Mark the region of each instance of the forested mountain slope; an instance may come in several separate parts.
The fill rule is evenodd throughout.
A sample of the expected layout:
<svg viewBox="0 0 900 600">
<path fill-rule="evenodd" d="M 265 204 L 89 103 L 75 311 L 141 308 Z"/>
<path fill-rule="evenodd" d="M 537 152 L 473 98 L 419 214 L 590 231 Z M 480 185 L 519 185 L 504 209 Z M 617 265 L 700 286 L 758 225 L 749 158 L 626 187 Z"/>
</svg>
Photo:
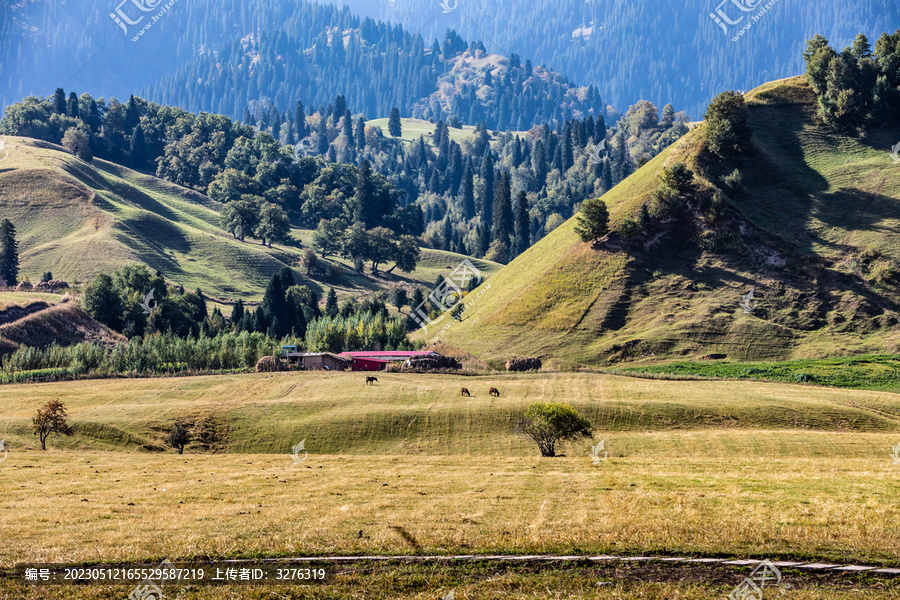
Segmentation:
<svg viewBox="0 0 900 600">
<path fill-rule="evenodd" d="M 472 126 L 483 120 L 493 129 L 525 129 L 551 120 L 602 114 L 605 106 L 597 89 L 570 84 L 566 78 L 511 54 L 491 57 L 477 38 L 465 41 L 450 31 L 428 39 L 395 25 L 360 18 L 343 9 L 302 0 L 228 0 L 211 4 L 197 0 L 180 0 L 153 23 L 160 0 L 124 4 L 113 17 L 86 0 L 73 0 L 64 4 L 36 0 L 4 7 L 0 33 L 4 42 L 0 52 L 0 107 L 30 94 L 43 96 L 61 85 L 91 90 L 95 97 L 126 97 L 137 92 L 148 99 L 194 111 L 206 111 L 241 118 L 248 106 L 252 114 L 273 104 L 281 111 L 292 109 L 298 100 L 318 110 L 343 93 L 355 111 L 371 118 L 386 117 L 394 105 L 403 115 L 446 120 L 450 112 Z M 449 87 L 457 87 L 453 103 L 441 95 Z M 463 70 L 458 63 L 466 51 L 470 56 Z M 506 72 L 521 63 L 523 70 Z M 136 36 L 148 23 L 152 27 Z M 136 7 L 148 6 L 146 13 Z"/>
<path fill-rule="evenodd" d="M 859 31 L 892 32 L 900 25 L 900 4 L 891 0 L 824 0 L 816 2 L 781 0 L 776 2 L 703 0 L 606 2 L 575 0 L 466 0 L 446 2 L 454 10 L 443 12 L 440 3 L 415 0 L 334 0 L 332 4 L 347 5 L 359 15 L 401 23 L 411 31 L 421 31 L 426 38 L 441 36 L 446 29 L 453 28 L 464 38 L 483 40 L 489 52 L 507 54 L 516 53 L 565 74 L 584 85 L 594 84 L 605 101 L 622 111 L 641 98 L 662 105 L 669 102 L 698 120 L 709 101 L 722 89 L 751 89 L 769 80 L 799 74 L 804 68 L 797 52 L 813 34 L 822 34 L 843 49 Z M 736 24 L 722 29 L 710 15 L 719 11 Z M 741 36 L 735 35 L 752 20 L 754 25 Z"/>
</svg>

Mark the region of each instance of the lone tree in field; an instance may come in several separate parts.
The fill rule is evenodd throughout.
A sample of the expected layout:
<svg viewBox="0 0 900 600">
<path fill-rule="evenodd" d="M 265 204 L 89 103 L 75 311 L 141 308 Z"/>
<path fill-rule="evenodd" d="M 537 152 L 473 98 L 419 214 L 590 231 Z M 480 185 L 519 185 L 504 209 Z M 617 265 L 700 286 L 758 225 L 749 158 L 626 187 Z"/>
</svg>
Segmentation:
<svg viewBox="0 0 900 600">
<path fill-rule="evenodd" d="M 593 198 L 585 201 L 582 205 L 580 213 L 577 218 L 577 224 L 575 229 L 582 241 L 594 243 L 598 241 L 609 232 L 609 216 L 606 203 L 599 198 Z"/>
<path fill-rule="evenodd" d="M 179 454 L 183 454 L 185 446 L 191 441 L 191 432 L 187 425 L 183 422 L 178 421 L 174 424 L 168 436 L 168 444 L 174 448 Z"/>
<path fill-rule="evenodd" d="M 55 433 L 63 435 L 73 435 L 74 432 L 67 422 L 67 413 L 63 404 L 57 400 L 51 400 L 39 410 L 33 420 L 33 433 L 39 437 L 41 445 L 41 450 L 46 450 L 46 441 L 50 434 Z"/>
<path fill-rule="evenodd" d="M 591 424 L 577 413 L 570 405 L 557 403 L 535 403 L 530 405 L 518 424 L 516 431 L 537 443 L 544 457 L 556 457 L 556 446 L 559 442 L 577 439 L 579 437 L 589 437 L 593 434 Z"/>
</svg>

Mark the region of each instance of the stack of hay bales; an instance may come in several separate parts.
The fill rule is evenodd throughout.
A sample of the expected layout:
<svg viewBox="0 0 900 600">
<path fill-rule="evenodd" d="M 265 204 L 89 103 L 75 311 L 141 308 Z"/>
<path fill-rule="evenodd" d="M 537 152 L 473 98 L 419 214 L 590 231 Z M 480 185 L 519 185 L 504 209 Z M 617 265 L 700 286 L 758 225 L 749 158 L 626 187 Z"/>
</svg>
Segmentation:
<svg viewBox="0 0 900 600">
<path fill-rule="evenodd" d="M 524 357 L 520 358 L 510 358 L 506 364 L 506 370 L 511 371 L 524 372 L 522 371 L 540 370 L 542 366 L 542 361 L 538 358 L 531 358 Z"/>
<path fill-rule="evenodd" d="M 425 356 L 408 359 L 403 365 L 402 371 L 434 371 L 448 369 L 460 369 L 462 365 L 455 358 L 444 356 Z"/>
<path fill-rule="evenodd" d="M 41 282 L 33 286 L 33 290 L 42 292 L 57 293 L 70 288 L 67 282 L 60 280 L 51 280 L 47 282 Z"/>
<path fill-rule="evenodd" d="M 265 356 L 260 358 L 256 365 L 255 372 L 271 372 L 287 370 L 285 362 L 280 359 L 273 356 Z"/>
</svg>

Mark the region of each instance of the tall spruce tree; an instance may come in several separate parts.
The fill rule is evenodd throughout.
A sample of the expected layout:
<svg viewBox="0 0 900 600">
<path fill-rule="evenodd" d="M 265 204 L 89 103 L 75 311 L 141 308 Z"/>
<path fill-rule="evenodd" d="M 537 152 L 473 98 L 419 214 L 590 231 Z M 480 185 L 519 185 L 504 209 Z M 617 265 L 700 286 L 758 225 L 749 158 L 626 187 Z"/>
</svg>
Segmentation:
<svg viewBox="0 0 900 600">
<path fill-rule="evenodd" d="M 0 224 L 0 278 L 4 279 L 10 287 L 18 284 L 19 262 L 18 243 L 16 239 L 16 232 L 13 223 L 8 219 L 4 219 Z"/>
<path fill-rule="evenodd" d="M 389 134 L 393 137 L 402 137 L 402 124 L 400 118 L 400 113 L 398 107 L 393 107 L 390 112 L 388 126 Z"/>
<path fill-rule="evenodd" d="M 371 166 L 367 159 L 363 161 L 358 173 L 356 188 L 357 213 L 355 219 L 364 223 L 369 227 L 373 227 L 378 219 L 377 210 L 376 195 Z"/>
<path fill-rule="evenodd" d="M 476 212 L 474 192 L 474 180 L 470 162 L 468 160 L 464 169 L 462 180 L 462 206 L 464 218 L 467 220 L 473 218 Z"/>
<path fill-rule="evenodd" d="M 328 317 L 335 317 L 338 313 L 339 309 L 337 297 L 334 287 L 330 288 L 326 298 L 325 313 Z"/>
<path fill-rule="evenodd" d="M 244 316 L 244 307 L 242 299 L 238 299 L 235 303 L 232 310 L 231 317 L 231 324 L 236 328 L 240 327 L 241 322 Z"/>
<path fill-rule="evenodd" d="M 257 312 L 257 316 L 260 320 L 257 331 L 265 331 L 270 328 L 276 337 L 281 337 L 290 332 L 290 326 L 285 291 L 282 285 L 282 280 L 278 273 L 271 278 L 264 295 L 263 300 Z"/>
<path fill-rule="evenodd" d="M 524 252 L 530 245 L 530 219 L 527 196 L 524 190 L 518 193 L 515 206 L 515 246 L 514 253 L 516 256 Z"/>
<path fill-rule="evenodd" d="M 501 176 L 495 187 L 493 224 L 492 233 L 492 240 L 502 242 L 508 249 L 510 246 L 510 241 L 514 231 L 513 214 L 511 192 L 511 182 L 509 173 L 504 171 Z"/>
<path fill-rule="evenodd" d="M 490 151 L 487 151 L 484 156 L 481 167 L 481 178 L 482 182 L 479 195 L 478 209 L 481 215 L 483 221 L 488 228 L 492 227 L 493 213 L 493 207 L 495 180 L 494 166 Z"/>
<path fill-rule="evenodd" d="M 70 92 L 66 105 L 66 112 L 67 116 L 74 118 L 79 118 L 79 105 L 77 96 L 75 92 Z"/>
<path fill-rule="evenodd" d="M 57 114 L 66 114 L 66 97 L 63 88 L 57 88 L 54 94 L 53 105 L 53 112 Z"/>
</svg>

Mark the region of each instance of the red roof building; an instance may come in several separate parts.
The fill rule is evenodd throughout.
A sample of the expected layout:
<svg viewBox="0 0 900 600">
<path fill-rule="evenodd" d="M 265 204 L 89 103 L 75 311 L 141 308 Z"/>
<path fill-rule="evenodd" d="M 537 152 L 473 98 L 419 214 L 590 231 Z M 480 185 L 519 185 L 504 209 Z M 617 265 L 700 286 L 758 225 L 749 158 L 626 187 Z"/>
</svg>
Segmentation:
<svg viewBox="0 0 900 600">
<path fill-rule="evenodd" d="M 352 371 L 381 371 L 386 369 L 386 365 L 392 361 L 372 359 L 359 357 L 354 357 L 352 360 Z"/>
<path fill-rule="evenodd" d="M 342 352 L 339 356 L 355 360 L 359 358 L 366 359 L 371 359 L 389 362 L 396 361 L 403 361 L 414 358 L 429 356 L 441 356 L 437 353 L 432 351 L 355 351 L 353 352 Z"/>
</svg>

